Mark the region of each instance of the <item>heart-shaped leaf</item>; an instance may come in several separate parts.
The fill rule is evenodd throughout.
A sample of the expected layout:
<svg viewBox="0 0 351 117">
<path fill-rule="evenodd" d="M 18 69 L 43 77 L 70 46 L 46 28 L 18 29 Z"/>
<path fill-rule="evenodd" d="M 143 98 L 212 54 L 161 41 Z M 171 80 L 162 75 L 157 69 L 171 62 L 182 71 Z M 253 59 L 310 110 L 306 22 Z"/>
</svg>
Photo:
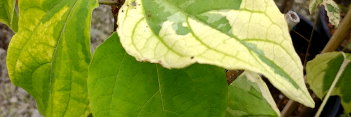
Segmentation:
<svg viewBox="0 0 351 117">
<path fill-rule="evenodd" d="M 18 15 L 16 11 L 15 10 L 16 0 L 1 0 L 0 3 L 0 22 L 1 22 L 7 25 L 12 28 L 13 31 L 17 31 L 18 25 L 17 26 L 18 22 Z"/>
<path fill-rule="evenodd" d="M 31 94 L 36 100 L 40 113 L 47 117 L 86 117 L 89 112 L 88 105 L 86 80 L 88 73 L 88 66 L 90 62 L 90 38 L 89 34 L 92 10 L 97 6 L 97 0 L 19 0 L 19 6 L 20 12 L 19 29 L 18 33 L 13 38 L 9 46 L 7 60 L 7 65 L 10 77 L 14 84 L 23 88 Z"/>
<path fill-rule="evenodd" d="M 310 107 L 314 107 L 314 103 L 308 92 L 303 80 L 303 68 L 301 62 L 292 45 L 286 21 L 276 6 L 273 0 L 126 0 L 119 13 L 118 22 L 119 27 L 117 30 L 121 38 L 121 43 L 128 53 L 140 61 L 146 61 L 154 63 L 158 63 L 167 68 L 182 68 L 190 65 L 194 63 L 199 63 L 215 65 L 228 69 L 244 69 L 263 74 L 269 79 L 271 83 L 287 96 Z"/>
<path fill-rule="evenodd" d="M 138 62 L 132 57 L 127 54 L 122 47 L 119 41 L 116 32 L 111 37 L 104 42 L 96 51 L 89 69 L 88 89 L 92 112 L 94 117 L 135 117 L 139 116 L 150 117 L 165 117 L 174 116 L 197 117 L 220 117 L 225 115 L 225 111 L 227 104 L 227 86 L 224 69 L 208 65 L 193 65 L 188 68 L 180 70 L 175 69 L 171 70 L 166 69 L 156 64 Z"/>
<path fill-rule="evenodd" d="M 268 88 L 265 83 L 260 77 L 257 73 L 249 72 L 250 71 L 246 71 L 242 74 L 229 86 L 228 91 L 228 106 L 226 110 L 226 116 L 228 117 L 251 116 L 269 116 L 273 117 L 273 116 L 277 117 L 280 116 L 280 112 L 275 103 Z"/>
<path fill-rule="evenodd" d="M 351 85 L 350 87 L 351 81 L 351 55 L 339 52 L 331 52 L 333 53 L 328 53 L 320 55 L 319 55 L 314 59 L 312 61 L 308 62 L 306 70 L 307 74 L 307 81 L 309 84 L 314 93 L 316 94 L 318 98 L 323 99 L 323 98 L 327 93 L 331 86 L 333 81 L 337 79 L 338 79 L 337 83 L 333 89 L 332 88 L 333 92 L 332 91 L 331 95 L 336 95 L 340 96 L 342 100 L 342 104 L 346 113 L 350 113 L 351 115 Z M 337 74 L 341 74 L 338 77 L 340 78 L 337 78 Z"/>
</svg>

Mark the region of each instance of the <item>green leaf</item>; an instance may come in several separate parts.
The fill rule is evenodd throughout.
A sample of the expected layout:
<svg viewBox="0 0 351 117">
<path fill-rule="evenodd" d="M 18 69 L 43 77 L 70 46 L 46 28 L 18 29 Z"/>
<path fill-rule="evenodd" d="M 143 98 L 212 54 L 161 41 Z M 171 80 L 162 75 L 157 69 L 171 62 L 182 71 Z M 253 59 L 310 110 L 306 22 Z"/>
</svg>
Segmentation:
<svg viewBox="0 0 351 117">
<path fill-rule="evenodd" d="M 111 37 L 104 42 L 96 51 L 89 69 L 88 89 L 92 112 L 94 117 L 129 117 L 144 116 L 149 117 L 174 116 L 197 117 L 220 117 L 225 115 L 225 109 L 227 105 L 227 86 L 224 69 L 207 65 L 201 65 L 197 64 L 181 70 L 175 69 L 172 70 L 166 69 L 156 64 L 138 62 L 126 53 L 118 40 L 117 34 L 115 32 Z"/>
<path fill-rule="evenodd" d="M 310 14 L 314 13 L 312 12 L 316 10 L 319 5 L 324 1 L 322 0 L 310 0 L 309 6 L 309 10 Z"/>
<path fill-rule="evenodd" d="M 309 6 L 309 12 L 312 14 L 319 5 L 323 5 L 324 6 L 326 11 L 327 11 L 327 15 L 329 19 L 329 22 L 333 25 L 338 26 L 340 22 L 341 18 L 340 13 L 340 9 L 338 5 L 333 1 L 335 0 L 311 0 Z"/>
<path fill-rule="evenodd" d="M 307 63 L 307 81 L 309 84 L 314 93 L 321 99 L 326 95 L 332 83 L 336 77 L 338 72 L 342 73 L 334 89 L 333 90 L 332 95 L 336 95 L 340 96 L 342 100 L 342 104 L 344 108 L 346 113 L 350 113 L 351 111 L 351 86 L 350 88 L 351 80 L 351 66 L 350 62 L 351 58 L 351 55 L 339 52 L 331 52 L 333 53 L 328 53 L 319 55 L 313 60 Z"/>
<path fill-rule="evenodd" d="M 16 32 L 18 27 L 17 22 L 18 24 L 18 15 L 15 9 L 16 1 L 17 0 L 1 0 L 0 3 L 0 22 L 1 22 L 11 27 L 13 31 L 15 31 Z"/>
<path fill-rule="evenodd" d="M 226 112 L 226 116 L 228 117 L 251 116 L 276 116 L 276 117 L 280 116 L 280 114 L 279 110 L 276 105 L 270 92 L 264 81 L 262 80 L 258 74 L 252 72 L 246 71 L 241 75 L 229 86 L 228 91 L 228 106 Z"/>
<path fill-rule="evenodd" d="M 90 35 L 89 37 L 92 10 L 97 6 L 97 0 L 19 0 L 19 7 L 20 11 L 19 30 L 13 38 L 9 46 L 7 60 L 7 65 L 10 77 L 14 84 L 23 88 L 35 98 L 41 114 L 47 117 L 76 117 L 85 116 L 89 113 L 86 82 L 88 73 L 88 67 L 91 55 L 90 50 Z"/>
<path fill-rule="evenodd" d="M 340 9 L 338 5 L 332 0 L 324 0 L 323 3 L 322 3 L 325 8 L 326 12 L 327 10 L 327 15 L 330 23 L 335 26 L 337 27 L 339 25 L 341 18 L 340 13 Z"/>
<path fill-rule="evenodd" d="M 158 63 L 167 68 L 183 68 L 194 63 L 210 64 L 222 67 L 228 69 L 243 69 L 253 71 L 265 75 L 270 81 L 275 86 L 287 96 L 310 107 L 314 107 L 314 103 L 308 92 L 303 79 L 303 68 L 300 60 L 293 47 L 284 15 L 280 13 L 273 0 L 127 0 L 120 10 L 118 20 L 118 33 L 121 38 L 121 43 L 128 53 L 133 56 L 139 61 L 147 61 L 153 63 Z"/>
</svg>

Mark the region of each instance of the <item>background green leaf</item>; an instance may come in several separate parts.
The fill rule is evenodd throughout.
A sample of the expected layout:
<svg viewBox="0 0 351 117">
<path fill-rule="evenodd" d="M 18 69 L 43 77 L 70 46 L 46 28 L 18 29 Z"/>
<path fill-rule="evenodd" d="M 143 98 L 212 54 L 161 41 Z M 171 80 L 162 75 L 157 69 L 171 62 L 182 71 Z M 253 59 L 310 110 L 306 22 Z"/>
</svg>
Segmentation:
<svg viewBox="0 0 351 117">
<path fill-rule="evenodd" d="M 224 116 L 227 103 L 227 85 L 225 77 L 224 69 L 218 68 L 213 66 L 196 64 L 185 69 L 179 70 L 175 69 L 169 70 L 155 64 L 138 62 L 132 57 L 127 54 L 122 47 L 119 41 L 116 32 L 111 37 L 104 42 L 96 51 L 89 69 L 88 89 L 93 115 L 95 117 L 114 117 L 118 116 L 129 117 L 143 116 L 148 117 L 174 116 L 197 117 L 219 117 Z"/>
<path fill-rule="evenodd" d="M 341 69 L 340 69 L 343 63 L 345 64 L 344 60 L 345 61 L 350 61 L 351 59 L 350 54 L 346 54 L 339 52 L 331 52 L 333 53 L 328 53 L 319 55 L 314 59 L 312 61 L 308 62 L 306 70 L 307 70 L 307 81 L 314 93 L 321 99 L 326 95 L 329 89 L 337 74 Z M 342 100 L 342 104 L 344 108 L 346 113 L 350 113 L 351 111 L 351 86 L 350 88 L 351 80 L 351 64 L 346 62 L 347 65 L 342 73 L 338 82 L 333 90 L 332 95 L 336 95 L 340 96 Z"/>
<path fill-rule="evenodd" d="M 15 9 L 16 1 L 17 0 L 1 0 L 0 3 L 0 22 L 1 22 L 9 26 L 12 30 L 16 32 L 18 28 L 18 14 Z"/>
<path fill-rule="evenodd" d="M 121 43 L 128 53 L 133 56 L 139 61 L 147 61 L 153 63 L 158 63 L 167 68 L 182 68 L 195 63 L 209 64 L 219 66 L 228 69 L 243 69 L 253 71 L 265 75 L 273 85 L 290 98 L 306 105 L 310 107 L 314 107 L 314 103 L 308 92 L 303 79 L 303 68 L 301 62 L 292 45 L 286 21 L 276 6 L 273 0 L 126 0 L 119 13 L 118 22 L 119 27 L 117 31 L 121 38 Z"/>
<path fill-rule="evenodd" d="M 276 116 L 276 117 L 280 116 L 280 114 L 279 110 L 276 105 L 270 92 L 264 81 L 262 80 L 258 74 L 252 72 L 246 71 L 241 75 L 229 86 L 228 91 L 228 106 L 226 110 L 226 116 L 228 117 L 257 116 Z"/>
<path fill-rule="evenodd" d="M 88 105 L 86 80 L 88 73 L 88 67 L 90 60 L 90 35 L 89 37 L 92 10 L 97 6 L 97 0 L 20 0 L 19 3 L 20 16 L 18 33 L 12 39 L 8 49 L 7 64 L 11 80 L 14 84 L 23 88 L 35 98 L 41 114 L 47 117 L 78 117 L 82 116 L 86 117 L 89 112 Z"/>
<path fill-rule="evenodd" d="M 311 15 L 323 1 L 324 0 L 310 0 L 309 7 L 309 11 Z"/>
<path fill-rule="evenodd" d="M 323 3 L 322 3 L 325 8 L 326 12 L 327 10 L 327 15 L 330 23 L 333 25 L 335 25 L 337 27 L 339 25 L 341 18 L 340 13 L 340 9 L 338 5 L 332 0 L 324 0 Z"/>
<path fill-rule="evenodd" d="M 340 22 L 341 18 L 340 13 L 340 9 L 336 2 L 333 0 L 310 0 L 309 9 L 309 11 L 312 15 L 313 11 L 315 11 L 316 10 L 318 6 L 323 5 L 327 13 L 328 18 L 330 23 L 333 25 L 338 26 Z"/>
</svg>

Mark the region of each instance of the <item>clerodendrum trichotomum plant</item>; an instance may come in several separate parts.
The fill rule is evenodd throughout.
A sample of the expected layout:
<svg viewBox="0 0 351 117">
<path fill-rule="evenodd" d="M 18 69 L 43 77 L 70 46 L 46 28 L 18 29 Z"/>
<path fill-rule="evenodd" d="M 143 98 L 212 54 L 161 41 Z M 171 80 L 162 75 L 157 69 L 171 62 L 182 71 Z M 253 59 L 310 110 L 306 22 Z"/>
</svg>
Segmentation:
<svg viewBox="0 0 351 117">
<path fill-rule="evenodd" d="M 286 21 L 272 0 L 126 0 L 119 12 L 116 32 L 98 48 L 91 58 L 89 35 L 92 10 L 99 5 L 97 0 L 18 0 L 18 10 L 15 6 L 16 0 L 1 0 L 0 21 L 9 25 L 16 33 L 9 46 L 7 60 L 7 65 L 12 82 L 28 91 L 36 100 L 40 113 L 47 117 L 73 117 L 88 116 L 91 112 L 94 117 L 115 117 L 151 116 L 149 117 L 168 116 L 210 117 L 255 115 L 266 116 L 280 116 L 279 112 L 266 85 L 261 76 L 265 76 L 273 85 L 288 97 L 309 107 L 314 107 L 314 102 L 308 92 L 303 79 L 303 68 L 300 60 L 293 48 Z M 228 86 L 226 81 L 224 69 L 239 69 L 245 71 L 236 81 Z"/>
</svg>

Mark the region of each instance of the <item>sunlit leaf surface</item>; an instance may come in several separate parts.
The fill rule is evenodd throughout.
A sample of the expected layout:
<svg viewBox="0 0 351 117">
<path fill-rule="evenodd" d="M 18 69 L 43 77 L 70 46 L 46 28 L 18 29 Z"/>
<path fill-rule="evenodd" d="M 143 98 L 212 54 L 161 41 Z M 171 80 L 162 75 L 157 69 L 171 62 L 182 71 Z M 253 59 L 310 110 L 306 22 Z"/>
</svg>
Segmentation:
<svg viewBox="0 0 351 117">
<path fill-rule="evenodd" d="M 96 0 L 19 0 L 19 7 L 20 11 L 19 30 L 12 39 L 8 49 L 7 64 L 11 80 L 14 84 L 23 88 L 31 94 L 36 100 L 40 113 L 46 117 L 86 117 L 89 112 L 87 94 L 87 90 L 86 81 L 88 73 L 88 67 L 90 60 L 90 35 L 89 37 L 92 9 L 98 5 Z"/>
<path fill-rule="evenodd" d="M 117 30 L 121 38 L 121 42 L 128 54 L 133 56 L 139 61 L 146 61 L 154 63 L 158 63 L 167 68 L 183 68 L 194 63 L 210 64 L 222 67 L 228 69 L 244 69 L 260 73 L 266 76 L 272 84 L 290 98 L 313 108 L 314 103 L 306 88 L 303 77 L 303 70 L 301 62 L 298 56 L 295 52 L 290 38 L 286 21 L 276 6 L 273 0 L 126 0 L 119 13 L 118 22 L 119 27 Z"/>
</svg>

